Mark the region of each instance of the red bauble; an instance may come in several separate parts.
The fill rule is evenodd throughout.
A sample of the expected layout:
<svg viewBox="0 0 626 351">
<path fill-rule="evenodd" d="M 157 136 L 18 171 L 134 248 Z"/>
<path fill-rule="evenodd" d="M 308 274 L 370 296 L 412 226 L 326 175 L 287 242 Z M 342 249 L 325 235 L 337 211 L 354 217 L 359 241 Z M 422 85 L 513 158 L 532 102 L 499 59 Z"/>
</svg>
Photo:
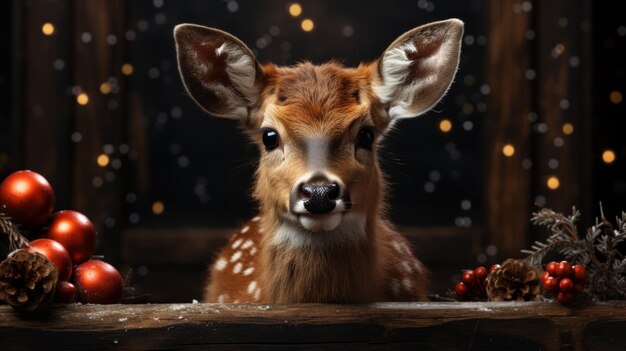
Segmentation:
<svg viewBox="0 0 626 351">
<path fill-rule="evenodd" d="M 548 263 L 546 267 L 546 271 L 550 273 L 550 275 L 555 276 L 556 276 L 556 269 L 558 265 L 558 263 L 553 261 L 549 263 Z"/>
<path fill-rule="evenodd" d="M 88 218 L 79 212 L 66 210 L 55 213 L 52 217 L 46 237 L 57 241 L 65 247 L 69 252 L 74 264 L 79 264 L 90 258 L 94 250 L 96 243 L 96 234 L 94 226 Z"/>
<path fill-rule="evenodd" d="M 59 243 L 53 240 L 47 239 L 38 239 L 33 241 L 26 247 L 24 249 L 30 252 L 37 252 L 43 255 L 51 261 L 55 265 L 59 272 L 58 279 L 60 281 L 67 281 L 71 277 L 72 269 L 72 260 L 67 250 Z"/>
<path fill-rule="evenodd" d="M 574 295 L 571 293 L 563 292 L 559 292 L 557 295 L 556 299 L 561 303 L 565 304 L 569 304 L 573 301 Z"/>
<path fill-rule="evenodd" d="M 462 282 L 460 282 L 456 284 L 455 289 L 456 294 L 461 297 L 466 295 L 468 291 L 467 286 Z"/>
<path fill-rule="evenodd" d="M 482 266 L 478 266 L 474 271 L 474 275 L 477 279 L 481 281 L 486 279 L 488 273 L 486 268 Z"/>
<path fill-rule="evenodd" d="M 544 282 L 544 288 L 549 292 L 556 292 L 558 289 L 559 283 L 557 279 L 553 277 L 548 277 Z"/>
<path fill-rule="evenodd" d="M 546 271 L 547 272 L 543 272 L 541 276 L 540 280 L 544 285 L 545 283 L 545 281 L 551 276 L 550 273 Z"/>
<path fill-rule="evenodd" d="M 566 261 L 561 261 L 557 266 L 555 271 L 557 276 L 561 278 L 567 277 L 571 277 L 572 271 L 570 263 Z"/>
<path fill-rule="evenodd" d="M 489 270 L 489 274 L 490 273 L 499 268 L 500 268 L 500 265 L 499 264 L 495 264 L 491 266 Z"/>
<path fill-rule="evenodd" d="M 28 170 L 14 172 L 8 176 L 0 185 L 0 211 L 6 212 L 12 219 L 16 223 L 26 229 L 31 229 L 43 226 L 50 216 L 53 210 L 54 204 L 54 193 L 52 188 L 46 179 L 39 174 Z"/>
<path fill-rule="evenodd" d="M 57 284 L 54 300 L 55 302 L 64 303 L 68 304 L 76 302 L 77 294 L 77 288 L 71 283 L 66 281 L 62 281 Z"/>
<path fill-rule="evenodd" d="M 75 271 L 75 283 L 78 289 L 78 295 L 79 301 L 85 303 L 108 304 L 119 303 L 122 295 L 124 283 L 119 272 L 112 266 L 105 262 L 97 260 L 89 260 L 79 265 Z"/>
<path fill-rule="evenodd" d="M 574 284 L 572 280 L 569 278 L 562 278 L 559 282 L 559 290 L 562 292 L 569 292 L 574 288 Z"/>
<path fill-rule="evenodd" d="M 467 285 L 470 286 L 474 285 L 475 281 L 474 278 L 474 272 L 469 270 L 462 273 L 462 282 Z"/>
<path fill-rule="evenodd" d="M 586 267 L 583 265 L 575 265 L 573 268 L 573 276 L 574 280 L 578 283 L 583 283 L 586 279 Z"/>
</svg>

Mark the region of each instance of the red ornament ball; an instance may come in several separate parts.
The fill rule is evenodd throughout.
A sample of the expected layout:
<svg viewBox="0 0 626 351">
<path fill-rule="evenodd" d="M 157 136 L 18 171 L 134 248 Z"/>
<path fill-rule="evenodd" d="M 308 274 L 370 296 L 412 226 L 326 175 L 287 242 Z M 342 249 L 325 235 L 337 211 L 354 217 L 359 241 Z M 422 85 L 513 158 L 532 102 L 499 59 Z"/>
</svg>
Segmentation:
<svg viewBox="0 0 626 351">
<path fill-rule="evenodd" d="M 556 278 L 552 277 L 548 277 L 544 282 L 544 288 L 549 292 L 555 292 L 557 291 L 559 286 L 559 282 Z"/>
<path fill-rule="evenodd" d="M 107 304 L 119 303 L 121 299 L 123 290 L 124 283 L 119 272 L 112 266 L 105 262 L 97 260 L 89 260 L 79 265 L 75 271 L 75 282 L 78 289 L 78 295 L 79 301 L 84 303 Z"/>
<path fill-rule="evenodd" d="M 464 296 L 466 295 L 468 291 L 467 286 L 462 282 L 460 282 L 456 284 L 455 289 L 457 296 Z"/>
<path fill-rule="evenodd" d="M 59 272 L 58 281 L 67 281 L 71 277 L 72 269 L 72 261 L 69 253 L 61 244 L 53 240 L 44 238 L 32 241 L 27 247 L 23 248 L 30 252 L 37 252 L 43 255 L 51 261 L 55 265 Z"/>
<path fill-rule="evenodd" d="M 495 264 L 491 266 L 489 270 L 489 274 L 490 273 L 499 268 L 500 268 L 500 265 L 499 264 Z"/>
<path fill-rule="evenodd" d="M 569 304 L 573 301 L 574 297 L 575 296 L 571 293 L 567 292 L 559 292 L 557 295 L 556 299 L 561 303 L 565 304 Z"/>
<path fill-rule="evenodd" d="M 475 277 L 474 272 L 470 270 L 463 272 L 462 277 L 462 282 L 467 285 L 470 286 L 471 286 L 476 282 L 474 281 Z"/>
<path fill-rule="evenodd" d="M 559 282 L 559 290 L 566 293 L 572 291 L 573 287 L 574 289 L 574 284 L 572 280 L 569 278 L 562 278 Z"/>
<path fill-rule="evenodd" d="M 478 266 L 474 271 L 474 276 L 479 280 L 485 280 L 488 274 L 487 269 L 483 266 Z"/>
<path fill-rule="evenodd" d="M 561 261 L 557 266 L 555 272 L 558 277 L 562 278 L 566 277 L 570 277 L 572 273 L 572 271 L 570 263 L 566 261 Z"/>
<path fill-rule="evenodd" d="M 49 218 L 53 210 L 54 204 L 54 193 L 52 187 L 44 177 L 37 173 L 27 170 L 15 172 L 8 176 L 0 185 L 0 211 L 6 212 L 12 219 L 17 224 L 26 229 L 32 229 L 43 226 Z"/>
<path fill-rule="evenodd" d="M 76 302 L 77 296 L 77 289 L 74 284 L 66 281 L 62 281 L 57 284 L 54 300 L 55 302 L 64 303 L 68 304 Z"/>
<path fill-rule="evenodd" d="M 57 241 L 65 247 L 69 252 L 74 264 L 79 264 L 89 259 L 94 251 L 96 243 L 96 232 L 92 223 L 87 217 L 80 213 L 75 211 L 66 210 L 58 212 L 53 215 L 47 232 L 45 236 L 49 238 Z"/>
<path fill-rule="evenodd" d="M 581 283 L 585 281 L 586 279 L 586 267 L 583 265 L 575 265 L 573 268 L 573 277 L 576 282 Z"/>
<path fill-rule="evenodd" d="M 546 270 L 550 275 L 555 276 L 556 276 L 556 269 L 558 265 L 557 262 L 551 261 L 553 262 L 548 263 Z"/>
</svg>

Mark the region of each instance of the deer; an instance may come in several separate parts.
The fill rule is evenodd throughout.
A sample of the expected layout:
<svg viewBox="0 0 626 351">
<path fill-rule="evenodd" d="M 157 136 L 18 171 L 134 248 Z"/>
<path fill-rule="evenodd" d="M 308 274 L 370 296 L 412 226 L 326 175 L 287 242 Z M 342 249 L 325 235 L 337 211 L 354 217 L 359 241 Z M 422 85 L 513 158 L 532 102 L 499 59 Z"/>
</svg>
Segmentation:
<svg viewBox="0 0 626 351">
<path fill-rule="evenodd" d="M 210 266 L 203 301 L 217 303 L 368 303 L 380 301 L 422 301 L 428 298 L 428 270 L 416 257 L 409 242 L 386 217 L 392 206 L 387 205 L 385 177 L 379 165 L 377 151 L 388 132 L 404 119 L 420 116 L 433 108 L 448 91 L 458 68 L 464 23 L 457 19 L 449 19 L 419 26 L 401 35 L 373 62 L 359 64 L 357 68 L 347 67 L 333 61 L 318 65 L 305 61 L 292 66 L 278 66 L 272 63 L 260 64 L 250 48 L 233 35 L 218 29 L 192 24 L 176 25 L 174 32 L 179 72 L 186 91 L 199 107 L 213 116 L 237 120 L 250 141 L 258 146 L 259 156 L 252 195 L 258 204 L 258 216 L 245 223 L 232 236 Z"/>
</svg>

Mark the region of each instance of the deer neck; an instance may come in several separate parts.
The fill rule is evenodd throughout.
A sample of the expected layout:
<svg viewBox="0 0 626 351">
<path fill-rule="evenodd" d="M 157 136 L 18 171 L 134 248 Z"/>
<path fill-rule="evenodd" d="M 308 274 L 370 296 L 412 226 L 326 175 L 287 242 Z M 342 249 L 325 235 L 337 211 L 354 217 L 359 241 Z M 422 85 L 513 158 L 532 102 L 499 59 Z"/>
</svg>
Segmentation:
<svg viewBox="0 0 626 351">
<path fill-rule="evenodd" d="M 265 286 L 270 288 L 268 299 L 274 303 L 305 302 L 327 302 L 366 301 L 371 300 L 381 293 L 375 289 L 380 273 L 376 270 L 380 269 L 376 240 L 375 222 L 367 216 L 348 212 L 337 229 L 327 232 L 308 232 L 291 219 L 268 215 L 262 216 L 265 233 L 261 249 L 261 260 L 263 260 Z"/>
</svg>

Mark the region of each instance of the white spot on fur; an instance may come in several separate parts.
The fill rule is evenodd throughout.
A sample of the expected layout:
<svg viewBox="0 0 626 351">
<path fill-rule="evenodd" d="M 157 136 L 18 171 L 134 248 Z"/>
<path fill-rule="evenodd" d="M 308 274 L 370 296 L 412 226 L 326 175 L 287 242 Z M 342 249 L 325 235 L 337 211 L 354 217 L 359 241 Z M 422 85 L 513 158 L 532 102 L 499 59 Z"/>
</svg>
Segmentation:
<svg viewBox="0 0 626 351">
<path fill-rule="evenodd" d="M 222 271 L 227 266 L 227 262 L 225 259 L 221 258 L 215 262 L 215 269 L 218 271 Z"/>
<path fill-rule="evenodd" d="M 243 234 L 247 233 L 250 229 L 250 227 L 248 226 L 246 226 L 242 228 L 241 233 Z"/>
<path fill-rule="evenodd" d="M 231 255 L 230 262 L 234 262 L 240 259 L 242 255 L 242 253 L 241 251 L 236 251 L 232 256 Z"/>
<path fill-rule="evenodd" d="M 259 301 L 260 300 L 261 290 L 261 289 L 257 287 L 257 288 L 254 293 L 254 299 L 255 301 Z"/>
<path fill-rule="evenodd" d="M 398 250 L 398 253 L 403 253 L 402 245 L 399 241 L 395 240 L 393 242 L 392 240 L 392 245 L 397 252 Z"/>
<path fill-rule="evenodd" d="M 240 262 L 238 262 L 233 268 L 233 273 L 236 274 L 240 273 L 243 267 L 243 264 Z"/>
<path fill-rule="evenodd" d="M 254 244 L 255 243 L 251 240 L 249 239 L 245 241 L 241 247 L 242 250 L 245 250 L 253 246 Z"/>
<path fill-rule="evenodd" d="M 245 270 L 244 270 L 243 274 L 244 276 L 248 276 L 251 275 L 254 271 L 255 270 L 254 267 L 250 267 Z"/>
<path fill-rule="evenodd" d="M 224 303 L 226 300 L 227 296 L 226 294 L 222 294 L 218 296 L 218 303 Z"/>
<path fill-rule="evenodd" d="M 404 261 L 403 260 L 401 264 L 405 271 L 410 274 L 412 273 L 412 269 L 409 263 L 410 262 Z"/>
<path fill-rule="evenodd" d="M 406 291 L 411 292 L 413 287 L 412 281 L 407 277 L 406 277 L 402 280 L 402 284 L 404 288 Z"/>
<path fill-rule="evenodd" d="M 232 302 L 234 303 L 240 303 L 240 301 L 241 300 L 237 299 Z"/>
<path fill-rule="evenodd" d="M 222 45 L 215 50 L 216 56 L 220 56 L 224 50 L 226 46 L 226 43 L 223 43 Z"/>
<path fill-rule="evenodd" d="M 255 281 L 253 281 L 248 285 L 247 290 L 248 294 L 252 295 L 257 287 L 257 282 Z"/>
<path fill-rule="evenodd" d="M 250 255 L 255 255 L 257 251 L 257 248 L 256 247 L 252 247 L 250 251 Z"/>
<path fill-rule="evenodd" d="M 257 216 L 252 219 L 253 222 L 257 222 L 260 221 L 261 217 Z"/>
<path fill-rule="evenodd" d="M 243 240 L 243 239 L 239 238 L 241 239 L 237 239 L 232 245 L 231 248 L 233 249 L 237 249 L 241 244 Z"/>
</svg>

